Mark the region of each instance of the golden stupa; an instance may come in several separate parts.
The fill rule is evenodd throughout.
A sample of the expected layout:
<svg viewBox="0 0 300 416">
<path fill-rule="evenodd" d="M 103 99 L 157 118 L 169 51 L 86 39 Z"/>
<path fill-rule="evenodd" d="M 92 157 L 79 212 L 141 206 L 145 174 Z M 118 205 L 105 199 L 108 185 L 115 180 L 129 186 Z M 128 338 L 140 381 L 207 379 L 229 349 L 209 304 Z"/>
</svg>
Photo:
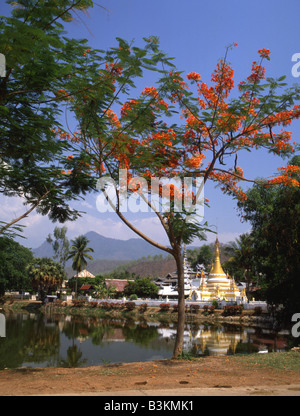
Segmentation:
<svg viewBox="0 0 300 416">
<path fill-rule="evenodd" d="M 198 291 L 193 290 L 199 300 L 206 301 L 216 300 L 235 301 L 241 297 L 241 293 L 237 287 L 234 278 L 225 273 L 221 265 L 220 259 L 219 242 L 217 237 L 215 244 L 215 259 L 210 272 L 206 280 L 204 273 L 201 274 L 201 280 Z"/>
</svg>

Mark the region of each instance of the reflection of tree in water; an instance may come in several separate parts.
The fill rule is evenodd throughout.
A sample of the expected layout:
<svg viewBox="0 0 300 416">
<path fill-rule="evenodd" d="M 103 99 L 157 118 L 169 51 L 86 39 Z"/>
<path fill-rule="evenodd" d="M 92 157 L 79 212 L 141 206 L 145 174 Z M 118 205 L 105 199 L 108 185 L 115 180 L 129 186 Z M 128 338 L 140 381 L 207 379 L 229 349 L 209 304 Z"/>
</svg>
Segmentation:
<svg viewBox="0 0 300 416">
<path fill-rule="evenodd" d="M 114 331 L 115 327 L 108 324 L 103 324 L 105 325 L 100 325 L 93 328 L 93 330 L 91 334 L 91 340 L 94 345 L 101 345 L 103 341 L 103 339 L 105 335 L 108 337 L 114 333 Z"/>
<path fill-rule="evenodd" d="M 104 320 L 84 320 L 80 322 L 73 319 L 71 321 L 65 322 L 62 331 L 69 339 L 77 338 L 78 339 L 89 338 L 94 345 L 102 345 L 104 338 L 107 343 L 107 339 L 113 338 L 116 329 L 121 329 L 124 337 L 126 341 L 131 341 L 137 344 L 145 346 L 152 340 L 158 337 L 158 333 L 156 327 L 152 327 L 148 326 L 146 321 L 143 321 L 137 324 L 135 321 L 131 320 L 122 321 L 118 320 L 102 319 Z"/>
<path fill-rule="evenodd" d="M 149 343 L 151 341 L 158 337 L 158 332 L 156 327 L 150 326 L 145 326 L 145 324 L 135 324 L 137 325 L 125 326 L 123 329 L 123 334 L 125 338 L 126 341 L 132 341 L 137 344 L 144 346 L 147 346 Z"/>
<path fill-rule="evenodd" d="M 65 321 L 62 331 L 67 338 L 72 340 L 72 345 L 68 347 L 67 352 L 67 358 L 59 360 L 59 366 L 68 368 L 79 367 L 86 363 L 89 360 L 85 359 L 82 359 L 82 352 L 77 344 L 75 346 L 75 339 L 79 337 L 80 333 L 80 329 L 82 328 L 82 323 L 78 322 L 76 318 L 74 318 L 70 321 Z"/>
<path fill-rule="evenodd" d="M 52 316 L 46 318 L 42 315 L 29 316 L 12 314 L 6 318 L 6 338 L 0 338 L 0 369 L 21 367 L 24 363 L 43 363 L 47 365 L 71 367 L 78 367 L 84 364 L 89 360 L 83 358 L 79 343 L 87 338 L 95 347 L 99 346 L 99 353 L 101 357 L 101 347 L 115 340 L 120 340 L 137 344 L 141 347 L 158 351 L 162 350 L 168 352 L 173 350 L 175 328 L 170 324 L 152 325 L 144 321 L 136 322 L 131 320 L 111 319 L 98 319 L 90 317 L 86 318 L 72 316 L 62 317 Z M 283 338 L 272 331 L 268 333 L 263 329 L 258 328 L 246 330 L 242 327 L 231 325 L 216 326 L 211 324 L 203 325 L 193 323 L 186 326 L 188 337 L 186 349 L 190 349 L 189 353 L 205 355 L 209 354 L 207 341 L 212 345 L 212 334 L 216 332 L 223 341 L 228 338 L 228 353 L 243 353 L 256 352 L 261 339 L 274 341 L 273 349 L 280 348 Z M 60 330 L 64 335 L 63 341 L 67 343 L 64 352 L 60 351 Z"/>
<path fill-rule="evenodd" d="M 38 316 L 36 320 L 32 321 L 33 325 L 31 325 L 27 333 L 26 340 L 27 341 L 24 347 L 25 360 L 31 362 L 38 362 L 40 363 L 57 357 L 59 352 L 60 342 L 60 336 L 59 329 L 54 322 L 45 322 L 43 316 Z"/>
<path fill-rule="evenodd" d="M 73 343 L 73 345 L 68 348 L 67 353 L 67 359 L 65 360 L 61 360 L 59 363 L 60 366 L 69 368 L 74 367 L 79 367 L 84 364 L 89 360 L 85 359 L 82 359 L 81 361 L 82 353 L 78 346 Z"/>
<path fill-rule="evenodd" d="M 59 330 L 56 325 L 46 324 L 42 315 L 35 315 L 34 320 L 27 315 L 19 314 L 8 317 L 6 329 L 6 338 L 2 338 L 3 342 L 0 342 L 0 369 L 6 368 L 15 368 L 21 366 L 24 362 L 31 363 L 35 362 L 38 363 L 55 361 L 59 351 L 60 341 L 60 337 Z"/>
<path fill-rule="evenodd" d="M 74 338 L 78 338 L 80 336 L 80 332 L 83 328 L 87 328 L 89 327 L 82 322 L 81 323 L 76 321 L 76 319 L 72 317 L 73 318 L 69 321 L 64 320 L 63 325 L 61 331 L 68 339 L 73 340 Z"/>
<path fill-rule="evenodd" d="M 113 328 L 107 319 L 105 320 L 96 320 L 92 318 L 85 318 L 79 319 L 76 317 L 72 317 L 70 321 L 64 321 L 63 324 L 62 332 L 67 338 L 72 340 L 76 338 L 80 340 L 89 339 L 95 345 L 100 345 L 102 341 L 105 334 L 113 333 Z"/>
</svg>

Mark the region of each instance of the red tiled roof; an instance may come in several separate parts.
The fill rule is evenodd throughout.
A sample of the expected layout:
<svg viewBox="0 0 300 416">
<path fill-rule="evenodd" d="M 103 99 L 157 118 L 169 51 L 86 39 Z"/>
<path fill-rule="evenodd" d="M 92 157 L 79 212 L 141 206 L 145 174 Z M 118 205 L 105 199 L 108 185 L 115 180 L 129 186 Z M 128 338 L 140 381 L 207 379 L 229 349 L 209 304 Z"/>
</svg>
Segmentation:
<svg viewBox="0 0 300 416">
<path fill-rule="evenodd" d="M 81 290 L 88 290 L 92 288 L 94 286 L 87 284 L 86 285 L 82 285 L 80 289 Z"/>
</svg>

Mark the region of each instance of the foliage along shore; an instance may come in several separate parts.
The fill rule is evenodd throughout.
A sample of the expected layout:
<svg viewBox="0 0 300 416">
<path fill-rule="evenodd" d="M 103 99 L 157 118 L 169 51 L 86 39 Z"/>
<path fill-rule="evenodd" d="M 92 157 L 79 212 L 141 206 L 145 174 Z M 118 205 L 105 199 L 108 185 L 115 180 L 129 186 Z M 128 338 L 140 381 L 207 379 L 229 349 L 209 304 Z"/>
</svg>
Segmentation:
<svg viewBox="0 0 300 416">
<path fill-rule="evenodd" d="M 19 313 L 34 313 L 71 315 L 94 316 L 99 318 L 126 319 L 134 319 L 152 321 L 177 322 L 178 315 L 176 309 L 167 304 L 163 303 L 156 307 L 145 307 L 146 303 L 139 306 L 135 306 L 134 302 L 127 302 L 123 304 L 101 302 L 96 305 L 97 302 L 85 302 L 65 303 L 59 304 L 53 303 L 43 304 L 37 301 L 26 301 L 21 301 L 7 302 L 2 305 L 4 311 Z M 196 308 L 193 304 L 194 308 L 186 307 L 186 323 L 202 323 L 204 322 L 213 324 L 220 323 L 228 323 L 238 325 L 256 326 L 265 325 L 273 325 L 274 321 L 270 314 L 263 311 L 259 311 L 238 309 L 226 312 L 220 309 L 204 309 Z"/>
</svg>

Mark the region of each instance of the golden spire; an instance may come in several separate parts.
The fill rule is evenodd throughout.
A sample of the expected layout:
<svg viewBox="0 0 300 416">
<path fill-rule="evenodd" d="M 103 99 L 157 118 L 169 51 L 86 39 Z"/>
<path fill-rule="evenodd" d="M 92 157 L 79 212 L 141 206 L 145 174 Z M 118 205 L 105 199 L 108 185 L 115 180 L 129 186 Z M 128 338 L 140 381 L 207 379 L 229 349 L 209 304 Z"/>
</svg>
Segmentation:
<svg viewBox="0 0 300 416">
<path fill-rule="evenodd" d="M 222 268 L 220 260 L 219 243 L 218 238 L 216 238 L 215 247 L 215 260 L 213 264 L 212 268 L 210 272 L 212 274 L 220 274 L 225 275 L 225 273 Z"/>
</svg>

